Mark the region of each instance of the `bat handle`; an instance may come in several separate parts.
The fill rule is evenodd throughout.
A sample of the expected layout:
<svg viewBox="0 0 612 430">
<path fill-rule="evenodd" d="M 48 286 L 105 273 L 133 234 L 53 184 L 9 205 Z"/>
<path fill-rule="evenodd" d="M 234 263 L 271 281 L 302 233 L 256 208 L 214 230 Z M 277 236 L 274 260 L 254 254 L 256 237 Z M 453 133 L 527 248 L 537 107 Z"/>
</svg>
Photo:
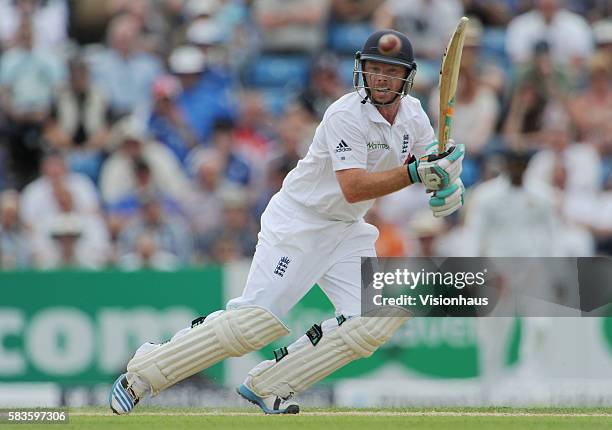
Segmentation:
<svg viewBox="0 0 612 430">
<path fill-rule="evenodd" d="M 447 108 L 443 116 L 440 120 L 445 122 L 442 125 L 439 135 L 438 144 L 438 152 L 441 153 L 445 152 L 447 143 L 450 137 L 450 133 L 453 115 L 454 111 L 452 101 Z"/>
<path fill-rule="evenodd" d="M 438 143 L 438 153 L 440 154 L 444 152 L 445 152 L 446 148 L 446 142 L 443 141 L 443 139 L 440 139 Z"/>
</svg>

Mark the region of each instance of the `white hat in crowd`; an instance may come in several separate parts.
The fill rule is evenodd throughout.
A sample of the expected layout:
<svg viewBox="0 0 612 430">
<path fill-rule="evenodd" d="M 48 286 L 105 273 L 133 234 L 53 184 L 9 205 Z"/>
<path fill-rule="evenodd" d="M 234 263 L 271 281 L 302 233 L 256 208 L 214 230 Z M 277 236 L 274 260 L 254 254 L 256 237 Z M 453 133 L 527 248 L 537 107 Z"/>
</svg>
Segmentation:
<svg viewBox="0 0 612 430">
<path fill-rule="evenodd" d="M 146 143 L 149 138 L 144 124 L 136 116 L 132 115 L 121 119 L 112 127 L 109 139 L 109 148 L 114 150 L 118 148 L 127 141 L 132 141 Z"/>
<path fill-rule="evenodd" d="M 612 44 L 612 19 L 605 19 L 594 23 L 592 28 L 595 40 L 598 45 Z"/>
<path fill-rule="evenodd" d="M 210 19 L 197 19 L 188 26 L 186 33 L 187 42 L 197 45 L 216 45 L 225 42 L 225 36 L 219 25 L 214 21 Z"/>
<path fill-rule="evenodd" d="M 202 16 L 211 16 L 215 14 L 219 11 L 221 5 L 218 0 L 188 0 L 185 6 L 185 14 L 189 19 L 193 19 Z"/>
<path fill-rule="evenodd" d="M 83 220 L 78 214 L 72 213 L 63 213 L 56 216 L 52 222 L 50 232 L 51 238 L 69 237 L 73 237 L 75 238 L 80 237 L 83 231 Z"/>
<path fill-rule="evenodd" d="M 188 74 L 199 73 L 204 70 L 206 63 L 206 58 L 204 53 L 198 48 L 194 46 L 180 46 L 173 50 L 169 58 L 169 66 L 171 71 L 176 74 Z"/>
</svg>

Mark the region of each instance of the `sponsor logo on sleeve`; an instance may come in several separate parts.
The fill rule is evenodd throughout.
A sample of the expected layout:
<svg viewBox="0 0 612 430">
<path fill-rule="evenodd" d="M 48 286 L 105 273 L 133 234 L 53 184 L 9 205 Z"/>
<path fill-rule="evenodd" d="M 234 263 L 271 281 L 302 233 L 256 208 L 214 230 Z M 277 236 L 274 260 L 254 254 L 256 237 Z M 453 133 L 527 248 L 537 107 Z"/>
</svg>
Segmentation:
<svg viewBox="0 0 612 430">
<path fill-rule="evenodd" d="M 347 143 L 343 140 L 341 140 L 339 144 L 336 147 L 335 152 L 338 153 L 347 152 L 352 151 L 352 150 Z"/>
</svg>

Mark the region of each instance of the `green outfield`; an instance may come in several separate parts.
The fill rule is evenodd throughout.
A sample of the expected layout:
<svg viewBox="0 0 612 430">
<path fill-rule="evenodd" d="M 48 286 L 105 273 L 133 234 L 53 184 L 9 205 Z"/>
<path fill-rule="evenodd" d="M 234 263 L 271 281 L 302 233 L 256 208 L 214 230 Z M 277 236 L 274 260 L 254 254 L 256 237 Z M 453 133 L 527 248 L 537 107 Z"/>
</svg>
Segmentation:
<svg viewBox="0 0 612 430">
<path fill-rule="evenodd" d="M 250 408 L 245 409 L 155 408 L 146 407 L 129 416 L 114 416 L 102 408 L 70 408 L 69 424 L 59 425 L 61 429 L 140 429 L 153 430 L 182 429 L 189 430 L 216 429 L 239 429 L 255 430 L 288 429 L 311 430 L 318 429 L 349 430 L 368 429 L 432 429 L 494 429 L 599 429 L 612 428 L 612 408 L 530 408 L 526 409 L 504 408 L 450 408 L 354 409 L 335 408 L 331 409 L 311 409 L 295 416 L 265 416 Z M 40 425 L 19 424 L 10 426 L 3 422 L 2 427 L 24 429 L 33 428 L 40 429 Z"/>
</svg>

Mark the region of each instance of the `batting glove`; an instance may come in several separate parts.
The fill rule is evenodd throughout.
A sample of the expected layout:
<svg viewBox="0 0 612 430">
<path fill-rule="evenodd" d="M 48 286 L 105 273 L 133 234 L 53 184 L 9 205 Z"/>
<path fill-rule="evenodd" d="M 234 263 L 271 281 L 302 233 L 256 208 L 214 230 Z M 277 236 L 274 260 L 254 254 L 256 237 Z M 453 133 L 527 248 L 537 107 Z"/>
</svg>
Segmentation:
<svg viewBox="0 0 612 430">
<path fill-rule="evenodd" d="M 429 205 L 435 217 L 444 217 L 451 214 L 463 206 L 465 188 L 460 178 L 457 178 L 450 186 L 434 192 L 429 202 Z"/>
<path fill-rule="evenodd" d="M 408 163 L 407 168 L 409 177 L 413 183 L 422 182 L 428 190 L 437 191 L 448 187 L 455 182 L 460 175 L 462 170 L 462 162 L 465 152 L 465 148 L 463 144 L 455 145 L 454 141 L 450 140 L 447 146 L 447 150 L 440 154 L 435 152 L 429 153 L 419 159 L 415 159 Z M 437 142 L 433 142 L 430 146 L 434 151 L 437 146 Z"/>
</svg>

